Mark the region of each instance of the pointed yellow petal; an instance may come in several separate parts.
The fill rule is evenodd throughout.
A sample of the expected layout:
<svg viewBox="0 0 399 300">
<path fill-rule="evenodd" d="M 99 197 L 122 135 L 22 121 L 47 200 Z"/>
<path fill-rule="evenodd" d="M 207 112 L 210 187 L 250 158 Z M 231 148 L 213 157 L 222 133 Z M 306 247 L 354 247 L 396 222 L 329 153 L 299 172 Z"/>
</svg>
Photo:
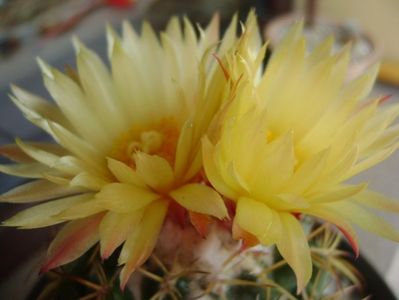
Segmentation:
<svg viewBox="0 0 399 300">
<path fill-rule="evenodd" d="M 47 202 L 24 210 L 15 215 L 9 219 L 3 222 L 4 225 L 9 226 L 15 226 L 25 228 L 36 228 L 48 226 L 56 224 L 63 222 L 63 220 L 56 217 L 55 216 L 61 212 L 77 204 L 84 202 L 94 196 L 90 194 L 84 194 L 82 195 L 73 196 Z"/>
<path fill-rule="evenodd" d="M 205 29 L 205 30 L 200 29 L 200 42 L 202 45 L 203 49 L 206 49 L 213 45 L 219 41 L 219 33 L 220 17 L 219 13 L 215 13 L 212 17 L 211 21 L 210 21 Z"/>
<path fill-rule="evenodd" d="M 92 174 L 86 172 L 82 172 L 74 177 L 69 184 L 73 187 L 77 187 L 84 188 L 94 191 L 98 191 L 102 189 L 101 188 L 111 182 Z"/>
<path fill-rule="evenodd" d="M 27 178 L 43 178 L 45 173 L 54 171 L 49 167 L 44 165 L 43 164 L 34 162 L 34 163 L 9 164 L 4 164 L 0 165 L 0 172 L 10 175 Z"/>
<path fill-rule="evenodd" d="M 24 152 L 21 149 L 17 144 L 7 144 L 9 145 L 4 145 L 0 147 L 0 155 L 5 157 L 13 161 L 18 162 L 26 163 L 34 161 L 32 157 L 28 155 Z M 32 143 L 32 146 L 43 150 L 47 152 L 53 153 L 57 153 L 59 155 L 66 155 L 66 152 L 63 148 L 56 144 L 44 143 Z"/>
<path fill-rule="evenodd" d="M 396 124 L 388 128 L 375 140 L 373 144 L 368 147 L 365 151 L 365 154 L 370 156 L 374 154 L 382 149 L 387 148 L 398 142 L 399 136 L 399 124 Z"/>
<path fill-rule="evenodd" d="M 352 223 L 367 231 L 371 232 L 375 234 L 394 241 L 399 242 L 399 231 L 381 217 L 365 209 L 361 206 L 354 203 L 354 202 L 345 201 L 343 202 L 336 202 L 328 204 L 329 208 L 335 212 L 335 213 L 339 214 Z"/>
<path fill-rule="evenodd" d="M 188 170 L 185 175 L 183 179 L 184 183 L 185 182 L 191 181 L 196 175 L 198 175 L 202 168 L 202 157 L 201 152 L 198 148 L 197 150 L 193 156 L 192 160 L 190 160 L 190 164 Z"/>
<path fill-rule="evenodd" d="M 107 120 L 107 130 L 114 134 L 118 134 L 125 128 L 124 117 L 125 116 L 123 110 L 120 110 L 120 106 L 114 104 L 118 96 L 113 86 L 110 74 L 98 55 L 86 47 L 75 38 L 75 46 L 77 53 L 77 65 L 80 81 L 86 97 L 88 101 L 89 106 L 98 118 L 103 120 Z"/>
<path fill-rule="evenodd" d="M 317 154 L 304 161 L 295 171 L 292 177 L 282 187 L 283 191 L 287 193 L 289 192 L 292 193 L 301 194 L 305 192 L 310 185 L 315 181 L 322 171 L 325 165 L 327 158 L 329 154 L 329 150 L 324 150 Z"/>
<path fill-rule="evenodd" d="M 114 211 L 118 213 L 129 213 L 142 208 L 148 205 L 155 200 L 159 199 L 160 195 L 154 193 L 148 189 L 144 189 L 131 185 L 119 183 L 112 183 L 104 186 L 98 194 L 96 194 L 96 198 L 100 201 L 102 206 L 110 210 Z"/>
<path fill-rule="evenodd" d="M 127 283 L 128 280 L 133 271 L 147 260 L 156 244 L 157 239 L 166 215 L 167 209 L 167 202 L 163 200 L 159 200 L 149 205 L 145 211 L 141 222 L 138 226 L 126 241 L 122 249 L 119 259 L 119 264 L 125 264 L 120 274 L 121 289 L 123 289 Z"/>
<path fill-rule="evenodd" d="M 93 246 L 99 240 L 98 231 L 98 227 L 103 215 L 99 214 L 94 216 L 81 220 L 71 222 L 64 226 L 53 241 L 48 249 L 47 260 L 40 272 L 46 272 L 56 267 L 70 262 L 78 258 Z"/>
<path fill-rule="evenodd" d="M 181 178 L 187 170 L 189 163 L 188 158 L 189 160 L 192 143 L 193 134 L 194 128 L 193 123 L 188 121 L 183 126 L 181 130 L 177 144 L 176 151 L 176 157 L 174 166 L 174 170 L 176 178 Z"/>
<path fill-rule="evenodd" d="M 139 93 L 143 88 L 141 76 L 137 66 L 132 59 L 128 56 L 127 51 L 118 40 L 113 40 L 111 58 L 112 76 L 120 101 L 120 105 L 124 110 L 129 119 L 138 123 L 145 120 L 148 115 L 148 110 L 147 106 L 140 105 L 141 98 L 143 93 Z M 125 38 L 123 42 L 127 41 Z"/>
<path fill-rule="evenodd" d="M 390 198 L 379 193 L 369 190 L 363 190 L 362 192 L 352 198 L 352 199 L 358 203 L 371 208 L 378 209 L 386 212 L 393 213 L 399 213 L 399 201 L 395 199 Z"/>
<path fill-rule="evenodd" d="M 305 208 L 308 208 L 310 205 L 306 199 L 302 197 L 295 194 L 279 194 L 275 196 L 277 197 L 272 197 L 268 199 L 265 200 L 265 203 L 269 205 L 271 207 L 277 210 L 294 211 L 294 212 L 299 210 L 299 211 Z"/>
<path fill-rule="evenodd" d="M 173 171 L 168 161 L 161 157 L 156 155 L 149 155 L 145 153 L 141 152 L 135 154 L 136 170 L 137 174 L 142 178 L 147 185 L 153 188 L 158 191 L 165 191 L 173 185 L 174 180 L 174 176 Z"/>
<path fill-rule="evenodd" d="M 9 145 L 4 145 L 0 147 L 0 155 L 9 159 L 15 162 L 28 163 L 35 161 L 28 155 L 24 152 L 15 144 L 7 144 Z"/>
<path fill-rule="evenodd" d="M 90 193 L 91 197 L 74 205 L 54 216 L 54 218 L 61 220 L 66 221 L 85 218 L 93 215 L 97 214 L 106 210 L 103 205 L 101 205 L 97 199 L 94 199 L 94 195 Z"/>
<path fill-rule="evenodd" d="M 353 99 L 364 99 L 370 92 L 374 84 L 379 71 L 379 64 L 377 63 L 370 67 L 366 72 L 359 77 L 354 80 L 350 82 L 345 86 L 342 97 L 343 100 L 346 100 L 346 102 L 353 102 L 352 98 Z"/>
<path fill-rule="evenodd" d="M 290 133 L 285 134 L 268 144 L 264 144 L 262 148 L 257 149 L 259 157 L 262 157 L 259 160 L 255 159 L 254 162 L 255 164 L 251 178 L 248 181 L 255 194 L 258 198 L 266 198 L 270 195 L 277 192 L 289 179 L 293 175 L 295 159 L 293 144 L 293 136 L 291 131 Z M 279 173 L 275 171 L 279 169 Z"/>
<path fill-rule="evenodd" d="M 95 173 L 95 170 L 92 170 L 88 164 L 80 159 L 70 155 L 65 155 L 67 156 L 60 157 L 52 166 L 52 168 L 66 174 L 68 176 L 74 176 L 80 173 L 85 171 Z"/>
<path fill-rule="evenodd" d="M 104 159 L 103 155 L 107 149 L 99 148 L 95 148 L 90 144 L 75 134 L 69 131 L 65 128 L 56 123 L 50 122 L 48 123 L 53 138 L 65 148 L 67 149 L 77 157 L 81 158 L 83 160 L 99 173 L 105 176 L 106 174 Z"/>
<path fill-rule="evenodd" d="M 81 88 L 70 78 L 62 73 L 39 61 L 44 77 L 44 82 L 46 87 L 65 115 L 74 127 L 75 130 L 86 140 L 95 145 L 104 147 L 109 144 L 108 141 L 110 140 L 111 136 L 107 129 L 107 127 L 102 125 L 103 123 L 98 120 L 91 109 L 88 106 Z"/>
<path fill-rule="evenodd" d="M 142 209 L 131 213 L 123 214 L 116 213 L 111 211 L 106 214 L 102 220 L 99 227 L 100 241 L 100 249 L 102 259 L 107 259 L 114 251 L 117 248 L 125 241 L 133 230 L 135 230 L 137 225 L 141 222 L 144 210 Z"/>
<path fill-rule="evenodd" d="M 355 164 L 358 159 L 359 155 L 359 148 L 356 144 L 353 148 L 346 152 L 342 158 L 338 160 L 333 159 L 327 162 L 324 173 L 319 176 L 318 180 L 315 181 L 313 185 L 316 189 L 324 183 L 332 183 L 342 181 L 347 177 L 348 172 L 351 172 L 351 169 Z M 348 145 L 353 143 L 352 140 Z"/>
<path fill-rule="evenodd" d="M 332 47 L 334 43 L 334 37 L 330 36 L 323 41 L 315 47 L 315 48 L 310 55 L 308 59 L 310 64 L 316 64 L 327 57 L 331 55 Z"/>
<path fill-rule="evenodd" d="M 381 136 L 397 117 L 399 113 L 399 104 L 391 105 L 386 107 L 384 106 L 380 107 L 379 112 L 370 118 L 367 123 L 363 127 L 359 133 L 359 148 L 364 151 L 376 141 Z"/>
<path fill-rule="evenodd" d="M 346 185 L 342 184 L 334 187 L 328 190 L 323 191 L 318 195 L 314 197 L 309 197 L 310 201 L 314 203 L 333 202 L 348 199 L 346 198 L 352 197 L 359 193 L 360 193 L 365 189 L 367 188 L 367 184 L 363 183 L 362 184 L 352 185 Z"/>
<path fill-rule="evenodd" d="M 204 168 L 208 179 L 217 190 L 222 194 L 227 197 L 231 199 L 235 199 L 237 198 L 236 194 L 225 182 L 221 176 L 218 169 L 214 159 L 213 153 L 214 151 L 214 147 L 211 143 L 207 137 L 204 137 L 202 141 L 202 152 Z"/>
<path fill-rule="evenodd" d="M 237 14 L 234 14 L 233 18 L 232 18 L 230 23 L 223 36 L 220 46 L 218 50 L 218 55 L 220 56 L 224 55 L 227 50 L 231 48 L 234 43 L 237 39 L 236 35 L 237 33 L 237 22 L 238 18 Z"/>
<path fill-rule="evenodd" d="M 34 115 L 38 115 L 45 119 L 56 121 L 64 126 L 70 128 L 70 124 L 69 122 L 62 113 L 59 108 L 52 104 L 48 101 L 42 98 L 14 85 L 11 85 L 11 89 L 16 98 L 12 97 L 13 101 L 24 114 L 32 118 Z"/>
<path fill-rule="evenodd" d="M 241 197 L 238 201 L 236 211 L 235 222 L 237 222 L 239 226 L 247 232 L 253 235 L 264 245 L 270 245 L 277 242 L 281 234 L 281 227 L 279 215 L 274 211 L 262 203 L 246 197 Z"/>
<path fill-rule="evenodd" d="M 134 185 L 138 187 L 146 187 L 145 183 L 143 181 L 137 174 L 134 170 L 122 162 L 119 161 L 111 158 L 107 158 L 108 163 L 108 167 L 113 174 L 118 180 L 118 181 L 122 183 Z"/>
<path fill-rule="evenodd" d="M 383 149 L 378 152 L 375 154 L 357 163 L 346 175 L 343 179 L 344 180 L 353 176 L 365 170 L 370 168 L 375 165 L 389 157 L 394 151 L 396 151 L 399 146 L 399 143 L 397 143 L 386 149 Z"/>
<path fill-rule="evenodd" d="M 300 223 L 293 215 L 286 213 L 280 213 L 280 218 L 282 226 L 282 230 L 280 238 L 277 243 L 277 248 L 282 256 L 293 270 L 297 279 L 297 293 L 303 290 L 311 278 L 312 272 L 312 262 L 308 242 Z"/>
<path fill-rule="evenodd" d="M 166 28 L 165 32 L 172 38 L 177 42 L 179 42 L 183 39 L 181 30 L 180 21 L 176 16 L 172 16 L 174 17 L 171 17 L 166 26 Z"/>
<path fill-rule="evenodd" d="M 0 202 L 19 203 L 25 203 L 38 202 L 58 198 L 65 196 L 72 195 L 78 193 L 82 191 L 81 189 L 73 188 L 62 186 L 43 180 L 35 180 L 21 185 L 1 195 L 0 196 Z"/>
<path fill-rule="evenodd" d="M 56 155 L 36 148 L 31 145 L 28 144 L 17 138 L 16 141 L 17 145 L 27 154 L 39 162 L 40 162 L 46 165 L 51 166 L 55 164 L 59 158 L 60 157 Z"/>
<path fill-rule="evenodd" d="M 49 172 L 51 173 L 46 173 L 43 175 L 43 179 L 55 184 L 61 186 L 69 187 L 70 182 L 72 178 L 64 174 L 58 174 L 55 172 Z M 81 191 L 82 191 L 86 190 L 82 188 L 70 187 L 70 189 L 77 189 Z"/>
<path fill-rule="evenodd" d="M 170 196 L 177 202 L 188 210 L 191 211 L 208 215 L 214 216 L 220 219 L 226 218 L 228 215 L 226 207 L 223 200 L 219 194 L 214 190 L 206 185 L 198 184 L 187 184 L 183 186 L 171 192 L 170 191 Z"/>
<path fill-rule="evenodd" d="M 319 218 L 324 221 L 327 221 L 337 226 L 345 236 L 348 241 L 353 249 L 357 257 L 359 254 L 359 248 L 357 240 L 356 232 L 351 225 L 350 220 L 347 219 L 338 212 L 331 210 L 329 206 L 321 204 L 322 205 L 313 205 L 310 208 L 302 210 L 303 213 L 311 215 L 315 217 Z"/>
</svg>

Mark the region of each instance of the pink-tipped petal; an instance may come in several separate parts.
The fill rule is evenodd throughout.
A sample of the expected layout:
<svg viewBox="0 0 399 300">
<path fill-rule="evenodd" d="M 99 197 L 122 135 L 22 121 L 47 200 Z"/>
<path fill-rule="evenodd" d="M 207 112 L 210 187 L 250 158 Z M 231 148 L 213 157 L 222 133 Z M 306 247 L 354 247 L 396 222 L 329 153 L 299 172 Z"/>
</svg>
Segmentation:
<svg viewBox="0 0 399 300">
<path fill-rule="evenodd" d="M 76 194 L 82 190 L 78 188 L 73 188 L 65 186 L 61 186 L 53 183 L 46 180 L 35 180 L 19 186 L 1 195 L 0 196 L 0 202 L 17 203 L 30 203 L 59 198 L 70 195 Z"/>
<path fill-rule="evenodd" d="M 249 248 L 258 244 L 259 244 L 259 240 L 253 235 L 246 231 L 241 228 L 237 222 L 235 218 L 232 225 L 232 237 L 237 240 L 242 240 L 242 250 Z"/>
<path fill-rule="evenodd" d="M 103 218 L 99 227 L 100 241 L 100 250 L 102 259 L 107 259 L 115 250 L 118 247 L 126 240 L 128 236 L 137 226 L 140 222 L 142 218 L 143 214 L 143 209 L 130 213 L 122 214 L 110 211 Z"/>
<path fill-rule="evenodd" d="M 157 239 L 166 215 L 168 204 L 165 200 L 157 200 L 146 207 L 142 221 L 126 241 L 119 257 L 119 263 L 125 264 L 120 274 L 120 286 L 122 290 L 125 288 L 130 276 L 136 268 L 143 264 L 151 254 L 154 247 L 155 247 Z"/>
<path fill-rule="evenodd" d="M 359 255 L 359 248 L 355 232 L 352 226 L 351 227 L 350 219 L 348 219 L 343 216 L 338 212 L 335 211 L 328 206 L 329 204 L 324 205 L 315 205 L 310 209 L 303 212 L 322 219 L 336 225 L 348 241 L 355 253 L 356 257 Z"/>
<path fill-rule="evenodd" d="M 13 161 L 18 162 L 25 163 L 34 162 L 33 158 L 25 153 L 17 144 L 8 144 L 6 145 L 0 146 L 0 156 L 3 156 Z M 50 152 L 55 154 L 66 155 L 66 151 L 60 146 L 56 144 L 46 143 L 39 143 L 30 143 L 28 144 L 40 149 Z"/>
<path fill-rule="evenodd" d="M 24 152 L 15 144 L 10 144 L 8 145 L 4 145 L 0 147 L 0 155 L 9 159 L 16 162 L 25 162 L 25 163 L 29 162 L 33 162 L 34 160 Z"/>
<path fill-rule="evenodd" d="M 98 227 L 103 217 L 103 214 L 98 214 L 91 217 L 68 223 L 57 235 L 51 244 L 48 250 L 48 256 L 47 260 L 41 269 L 41 273 L 46 272 L 51 269 L 70 262 L 78 258 L 97 242 L 99 238 L 98 231 Z"/>
<path fill-rule="evenodd" d="M 209 226 L 212 222 L 212 218 L 210 216 L 203 214 L 189 211 L 189 215 L 190 221 L 201 237 L 205 237 L 208 231 Z"/>
<path fill-rule="evenodd" d="M 355 257 L 358 258 L 360 253 L 359 246 L 356 237 L 351 234 L 350 231 L 349 231 L 343 227 L 339 227 L 338 225 L 338 227 L 341 232 L 345 237 L 349 243 L 351 247 L 355 254 Z"/>
<path fill-rule="evenodd" d="M 350 201 L 346 201 L 341 203 L 342 202 L 333 203 L 329 204 L 329 209 L 334 210 L 352 223 L 356 225 L 365 230 L 380 236 L 394 241 L 399 242 L 399 231 L 391 224 L 386 221 L 381 217 L 359 205 Z"/>
</svg>

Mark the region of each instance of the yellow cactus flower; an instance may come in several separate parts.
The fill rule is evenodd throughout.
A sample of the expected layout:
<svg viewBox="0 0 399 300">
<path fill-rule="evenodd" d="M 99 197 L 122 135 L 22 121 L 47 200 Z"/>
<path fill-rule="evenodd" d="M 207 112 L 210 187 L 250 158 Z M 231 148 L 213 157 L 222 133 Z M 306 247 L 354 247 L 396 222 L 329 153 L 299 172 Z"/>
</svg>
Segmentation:
<svg viewBox="0 0 399 300">
<path fill-rule="evenodd" d="M 118 246 L 123 244 L 118 263 L 123 266 L 120 277 L 123 288 L 131 273 L 146 260 L 153 250 L 165 217 L 195 213 L 222 219 L 227 217 L 227 211 L 221 196 L 205 183 L 201 175 L 201 139 L 222 103 L 231 98 L 232 89 L 218 61 L 236 46 L 237 19 L 233 19 L 223 38 L 219 42 L 219 21 L 216 15 L 205 30 L 199 28 L 199 38 L 191 23 L 185 18 L 182 30 L 178 18 L 172 18 L 164 32 L 158 37 L 147 23 L 143 24 L 141 36 L 125 22 L 122 39 L 109 27 L 107 33 L 111 70 L 110 72 L 97 55 L 75 39 L 74 43 L 77 57 L 77 72 L 62 73 L 39 60 L 45 85 L 55 102 L 51 103 L 20 88 L 14 86 L 12 99 L 27 119 L 47 132 L 58 144 L 29 143 L 18 140 L 16 145 L 1 146 L 0 153 L 18 163 L 1 165 L 0 172 L 35 179 L 0 196 L 1 202 L 22 203 L 51 200 L 18 213 L 2 224 L 24 228 L 36 228 L 68 221 L 49 247 L 48 258 L 41 270 L 45 271 L 74 260 L 99 241 L 102 258 L 108 258 Z"/>
<path fill-rule="evenodd" d="M 399 105 L 382 105 L 380 98 L 369 102 L 366 98 L 374 82 L 378 67 L 374 66 L 364 75 L 351 82 L 345 82 L 350 55 L 350 47 L 345 47 L 339 52 L 332 55 L 332 39 L 328 39 L 309 53 L 302 32 L 302 26 L 298 23 L 286 36 L 274 52 L 264 71 L 262 65 L 265 47 L 249 47 L 249 39 L 242 38 L 239 49 L 226 60 L 225 68 L 231 78 L 238 83 L 235 99 L 225 107 L 219 115 L 218 131 L 210 133 L 203 141 L 203 162 L 207 177 L 216 190 L 236 203 L 236 212 L 233 223 L 233 235 L 267 245 L 274 244 L 296 274 L 298 291 L 302 290 L 310 279 L 312 272 L 311 252 L 299 219 L 302 214 L 313 216 L 334 224 L 342 230 L 357 252 L 357 247 L 353 224 L 389 239 L 399 241 L 399 233 L 392 226 L 369 210 L 374 208 L 399 213 L 398 203 L 368 189 L 366 184 L 352 184 L 346 182 L 349 178 L 387 158 L 399 145 L 399 126 L 391 124 L 399 113 Z"/>
</svg>

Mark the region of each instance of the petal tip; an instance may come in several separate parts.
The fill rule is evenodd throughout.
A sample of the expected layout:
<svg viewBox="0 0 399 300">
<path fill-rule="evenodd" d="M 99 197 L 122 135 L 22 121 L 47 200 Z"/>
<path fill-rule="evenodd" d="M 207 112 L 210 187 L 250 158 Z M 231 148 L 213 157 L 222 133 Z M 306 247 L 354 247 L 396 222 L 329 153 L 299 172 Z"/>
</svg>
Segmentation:
<svg viewBox="0 0 399 300">
<path fill-rule="evenodd" d="M 43 75 L 48 78 L 54 80 L 54 75 L 52 69 L 52 67 L 46 63 L 39 57 L 36 58 L 36 59 L 40 69 Z"/>
</svg>

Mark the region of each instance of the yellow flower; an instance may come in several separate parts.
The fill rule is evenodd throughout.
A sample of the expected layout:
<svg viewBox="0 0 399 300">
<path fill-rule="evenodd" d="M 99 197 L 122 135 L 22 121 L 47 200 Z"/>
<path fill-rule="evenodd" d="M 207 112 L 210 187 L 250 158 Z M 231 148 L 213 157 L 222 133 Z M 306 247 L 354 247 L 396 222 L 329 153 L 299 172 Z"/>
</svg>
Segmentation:
<svg viewBox="0 0 399 300">
<path fill-rule="evenodd" d="M 69 221 L 49 247 L 48 259 L 41 270 L 45 271 L 74 260 L 99 241 L 102 258 L 108 258 L 118 246 L 123 245 L 118 263 L 124 266 L 121 272 L 121 286 L 124 287 L 131 273 L 147 259 L 155 245 L 164 220 L 169 213 L 172 217 L 186 212 L 203 214 L 221 219 L 227 217 L 227 211 L 221 196 L 205 183 L 201 175 L 201 139 L 221 104 L 231 98 L 232 88 L 217 60 L 235 47 L 237 22 L 235 17 L 219 44 L 219 21 L 216 15 L 205 30 L 199 28 L 199 38 L 191 24 L 186 18 L 182 30 L 178 18 L 173 17 L 159 39 L 148 24 L 144 24 L 140 36 L 125 22 L 122 39 L 109 27 L 107 33 L 111 73 L 97 55 L 75 39 L 74 43 L 77 57 L 77 72 L 71 71 L 66 75 L 39 60 L 45 85 L 57 105 L 14 86 L 12 100 L 30 121 L 47 132 L 59 144 L 27 143 L 17 139 L 17 145 L 2 146 L 0 153 L 18 163 L 0 165 L 0 171 L 13 175 L 37 179 L 1 195 L 0 201 L 18 203 L 48 201 L 21 212 L 2 224 L 24 228 L 36 228 Z"/>
<path fill-rule="evenodd" d="M 239 86 L 234 100 L 228 104 L 219 117 L 219 131 L 203 139 L 203 156 L 205 172 L 212 185 L 224 196 L 236 202 L 236 214 L 234 218 L 233 233 L 237 238 L 252 239 L 266 245 L 276 244 L 279 251 L 296 274 L 298 291 L 302 290 L 312 275 L 311 251 L 299 220 L 300 214 L 310 215 L 337 225 L 348 238 L 357 252 L 357 246 L 352 224 L 392 240 L 399 241 L 399 234 L 394 228 L 368 209 L 373 208 L 399 213 L 398 203 L 367 189 L 367 185 L 345 183 L 349 178 L 387 158 L 398 147 L 399 125 L 390 126 L 399 113 L 399 105 L 380 105 L 381 99 L 370 101 L 365 99 L 374 82 L 378 67 L 373 67 L 365 74 L 352 82 L 344 83 L 350 57 L 350 48 L 346 47 L 336 54 L 331 54 L 332 39 L 327 40 L 308 54 L 300 23 L 294 26 L 274 52 L 264 72 L 261 65 L 266 47 L 248 50 L 248 42 L 243 38 L 239 49 L 227 59 L 226 69 Z"/>
</svg>

